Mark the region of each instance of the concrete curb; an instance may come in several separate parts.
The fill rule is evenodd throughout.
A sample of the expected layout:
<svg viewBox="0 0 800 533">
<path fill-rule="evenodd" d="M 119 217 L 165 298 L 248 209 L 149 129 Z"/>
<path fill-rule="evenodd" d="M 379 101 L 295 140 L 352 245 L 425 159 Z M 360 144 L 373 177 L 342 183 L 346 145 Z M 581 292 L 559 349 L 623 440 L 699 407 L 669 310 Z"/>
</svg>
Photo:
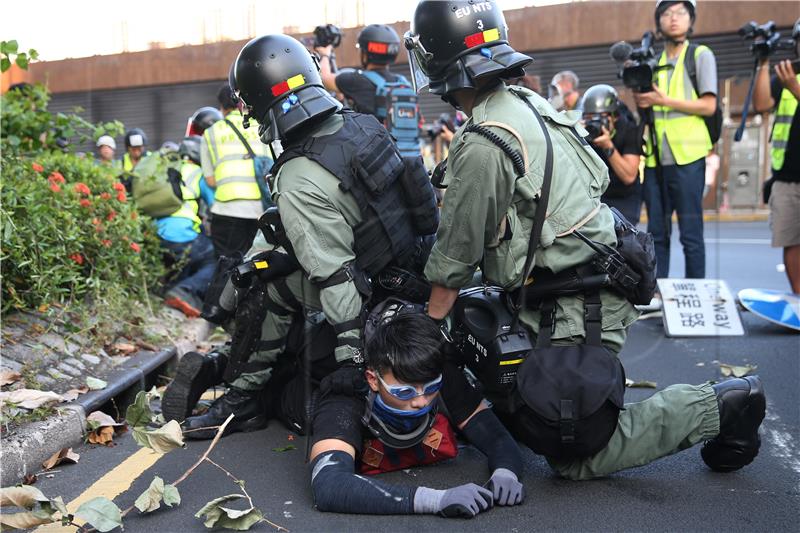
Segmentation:
<svg viewBox="0 0 800 533">
<path fill-rule="evenodd" d="M 147 377 L 162 366 L 177 358 L 178 353 L 175 346 L 158 352 L 139 351 L 108 377 L 106 388 L 88 393 L 80 397 L 75 401 L 58 408 L 58 413 L 43 421 L 29 424 L 20 428 L 17 433 L 3 439 L 2 456 L 0 463 L 0 481 L 4 487 L 20 482 L 25 475 L 41 471 L 41 463 L 61 449 L 76 446 L 82 442 L 85 436 L 86 416 L 138 384 L 137 391 L 144 389 Z"/>
</svg>

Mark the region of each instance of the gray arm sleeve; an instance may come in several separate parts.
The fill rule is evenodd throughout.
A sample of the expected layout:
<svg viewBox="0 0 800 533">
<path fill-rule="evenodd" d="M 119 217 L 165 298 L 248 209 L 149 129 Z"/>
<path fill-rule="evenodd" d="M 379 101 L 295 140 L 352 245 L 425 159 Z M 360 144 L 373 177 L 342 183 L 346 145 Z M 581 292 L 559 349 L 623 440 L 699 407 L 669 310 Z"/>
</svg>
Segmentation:
<svg viewBox="0 0 800 533">
<path fill-rule="evenodd" d="M 708 93 L 718 95 L 718 80 L 716 60 L 714 54 L 709 48 L 699 54 L 696 61 L 696 70 L 699 96 Z"/>
</svg>

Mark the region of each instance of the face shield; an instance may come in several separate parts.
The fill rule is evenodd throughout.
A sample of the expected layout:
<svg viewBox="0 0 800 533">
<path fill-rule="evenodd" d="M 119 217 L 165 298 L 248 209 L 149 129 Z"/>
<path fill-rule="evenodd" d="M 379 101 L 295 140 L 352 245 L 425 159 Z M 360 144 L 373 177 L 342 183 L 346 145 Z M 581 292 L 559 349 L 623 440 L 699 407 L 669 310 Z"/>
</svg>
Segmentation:
<svg viewBox="0 0 800 533">
<path fill-rule="evenodd" d="M 429 79 L 427 73 L 426 75 L 428 63 L 432 58 L 432 54 L 426 51 L 420 40 L 418 35 L 414 35 L 410 32 L 404 33 L 404 44 L 408 54 L 409 64 L 412 77 L 412 83 L 414 91 L 418 93 L 423 89 L 429 86 Z"/>
</svg>

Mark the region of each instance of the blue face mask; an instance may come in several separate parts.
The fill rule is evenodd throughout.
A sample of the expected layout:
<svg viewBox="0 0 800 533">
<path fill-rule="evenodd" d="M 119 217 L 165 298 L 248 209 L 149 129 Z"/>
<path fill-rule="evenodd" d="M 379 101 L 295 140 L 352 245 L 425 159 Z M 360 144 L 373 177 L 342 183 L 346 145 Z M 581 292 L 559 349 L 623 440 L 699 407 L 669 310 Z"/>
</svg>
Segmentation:
<svg viewBox="0 0 800 533">
<path fill-rule="evenodd" d="M 411 410 L 404 410 L 395 408 L 386 404 L 378 393 L 370 392 L 376 396 L 372 406 L 372 413 L 386 424 L 400 433 L 409 433 L 419 427 L 425 417 L 431 410 L 438 398 L 436 398 L 421 409 Z"/>
</svg>

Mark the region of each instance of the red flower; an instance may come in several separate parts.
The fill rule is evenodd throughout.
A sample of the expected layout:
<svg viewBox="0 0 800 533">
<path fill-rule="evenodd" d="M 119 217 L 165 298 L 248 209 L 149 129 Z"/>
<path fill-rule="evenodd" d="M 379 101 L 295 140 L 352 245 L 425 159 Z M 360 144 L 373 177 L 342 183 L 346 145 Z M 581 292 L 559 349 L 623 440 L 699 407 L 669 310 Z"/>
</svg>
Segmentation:
<svg viewBox="0 0 800 533">
<path fill-rule="evenodd" d="M 122 192 L 118 192 L 117 196 L 117 200 L 124 203 L 125 201 L 126 203 L 126 194 L 123 190 Z"/>
<path fill-rule="evenodd" d="M 106 217 L 106 220 L 111 221 L 115 218 L 117 214 L 116 211 L 112 210 L 113 211 L 110 211 Z"/>
<path fill-rule="evenodd" d="M 136 220 L 138 217 L 138 213 L 136 211 L 132 211 L 131 214 L 131 218 L 132 220 Z"/>
<path fill-rule="evenodd" d="M 49 175 L 48 180 L 53 183 L 65 183 L 65 179 L 61 173 L 57 171 L 54 171 Z"/>
<path fill-rule="evenodd" d="M 91 204 L 90 200 L 86 199 L 81 199 L 79 203 L 81 207 L 87 208 L 91 206 Z"/>
<path fill-rule="evenodd" d="M 139 253 L 140 251 L 140 247 L 137 243 L 133 242 L 131 242 L 130 245 L 130 247 L 134 252 Z"/>
<path fill-rule="evenodd" d="M 120 192 L 124 192 L 125 190 L 125 188 L 123 184 L 118 182 L 115 182 L 113 185 L 113 189 Z"/>
<path fill-rule="evenodd" d="M 79 253 L 75 253 L 71 255 L 70 254 L 69 258 L 79 265 L 81 265 L 84 263 L 84 259 L 82 255 Z"/>
<path fill-rule="evenodd" d="M 112 243 L 112 241 L 108 239 L 105 239 L 101 241 L 101 244 L 106 247 L 110 247 Z"/>
<path fill-rule="evenodd" d="M 92 219 L 92 224 L 98 226 L 100 225 L 100 221 L 98 217 L 97 219 L 96 217 Z"/>
<path fill-rule="evenodd" d="M 31 164 L 33 170 L 37 172 L 41 172 L 44 171 L 44 167 L 38 163 L 33 162 L 32 165 Z"/>
<path fill-rule="evenodd" d="M 104 192 L 100 194 L 100 196 L 103 200 L 107 200 L 111 199 L 111 194 L 107 192 Z"/>
<path fill-rule="evenodd" d="M 90 195 L 91 193 L 90 188 L 89 190 L 88 186 L 81 182 L 75 184 L 74 188 L 75 192 L 86 195 Z"/>
<path fill-rule="evenodd" d="M 51 182 L 50 183 L 49 187 L 53 192 L 58 193 L 61 191 L 61 187 L 55 183 Z"/>
</svg>

